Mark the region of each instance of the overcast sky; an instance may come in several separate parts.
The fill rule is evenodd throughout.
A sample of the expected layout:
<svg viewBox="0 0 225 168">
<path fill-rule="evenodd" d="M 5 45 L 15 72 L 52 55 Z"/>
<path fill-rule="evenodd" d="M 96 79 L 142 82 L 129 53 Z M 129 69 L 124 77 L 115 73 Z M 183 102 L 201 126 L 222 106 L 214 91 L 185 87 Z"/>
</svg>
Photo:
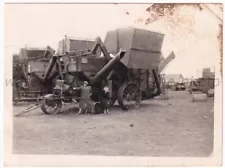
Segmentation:
<svg viewBox="0 0 225 168">
<path fill-rule="evenodd" d="M 179 74 L 180 73 L 186 77 L 196 76 L 200 77 L 202 68 L 209 68 L 213 69 L 215 62 L 215 57 L 219 55 L 219 47 L 217 38 L 219 21 L 207 10 L 200 12 L 190 7 L 185 7 L 177 10 L 173 16 L 169 18 L 165 18 L 146 26 L 142 24 L 135 24 L 135 20 L 141 17 L 146 18 L 149 14 L 144 10 L 149 6 L 145 4 L 122 5 L 118 6 L 111 4 L 106 4 L 102 5 L 98 4 L 89 5 L 79 4 L 20 4 L 9 5 L 9 4 L 5 6 L 5 49 L 6 57 L 18 52 L 19 52 L 19 48 L 25 46 L 26 43 L 28 47 L 44 47 L 49 45 L 55 49 L 57 49 L 58 41 L 62 39 L 65 35 L 69 36 L 87 38 L 95 38 L 99 35 L 103 40 L 107 31 L 110 30 L 121 27 L 133 26 L 146 29 L 151 30 L 165 34 L 165 37 L 162 50 L 165 58 L 169 53 L 170 51 L 174 50 L 176 57 L 168 66 L 165 71 L 165 73 Z M 181 20 L 175 24 L 171 24 L 168 20 L 176 20 L 177 18 Z M 124 14 L 127 10 L 131 14 L 129 15 Z M 188 31 L 194 32 L 193 34 Z"/>
</svg>

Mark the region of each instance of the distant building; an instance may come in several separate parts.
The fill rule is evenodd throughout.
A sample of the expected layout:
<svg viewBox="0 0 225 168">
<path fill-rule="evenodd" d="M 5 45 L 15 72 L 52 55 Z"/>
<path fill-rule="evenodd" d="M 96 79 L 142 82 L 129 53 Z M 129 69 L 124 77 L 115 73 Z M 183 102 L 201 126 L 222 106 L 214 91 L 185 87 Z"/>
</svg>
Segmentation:
<svg viewBox="0 0 225 168">
<path fill-rule="evenodd" d="M 172 83 L 170 84 L 180 82 L 184 82 L 184 76 L 183 78 L 182 74 L 165 74 L 165 81 L 168 83 Z"/>
</svg>

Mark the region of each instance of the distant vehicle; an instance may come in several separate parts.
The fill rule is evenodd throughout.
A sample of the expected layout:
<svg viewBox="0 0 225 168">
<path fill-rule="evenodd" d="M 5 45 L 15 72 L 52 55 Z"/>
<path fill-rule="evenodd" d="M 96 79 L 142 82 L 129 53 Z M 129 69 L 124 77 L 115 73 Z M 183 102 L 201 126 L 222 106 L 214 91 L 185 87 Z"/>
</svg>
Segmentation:
<svg viewBox="0 0 225 168">
<path fill-rule="evenodd" d="M 208 92 L 210 89 L 214 89 L 214 83 L 215 79 L 213 78 L 197 78 L 199 79 L 192 80 L 190 84 L 189 89 L 190 94 L 192 94 L 192 92 L 200 91 L 200 92 L 208 94 Z"/>
<path fill-rule="evenodd" d="M 200 86 L 199 88 L 199 84 L 197 80 L 192 80 L 189 87 L 189 93 L 192 94 L 192 92 L 201 91 Z"/>
<path fill-rule="evenodd" d="M 173 85 L 175 86 L 173 86 L 175 91 L 186 90 L 186 88 L 185 83 L 178 82 Z"/>
</svg>

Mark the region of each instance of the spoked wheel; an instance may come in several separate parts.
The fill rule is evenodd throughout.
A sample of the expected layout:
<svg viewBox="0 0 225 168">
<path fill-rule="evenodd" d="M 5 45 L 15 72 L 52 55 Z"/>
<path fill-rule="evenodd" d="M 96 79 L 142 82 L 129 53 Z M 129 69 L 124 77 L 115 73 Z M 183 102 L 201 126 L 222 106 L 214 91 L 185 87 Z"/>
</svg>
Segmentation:
<svg viewBox="0 0 225 168">
<path fill-rule="evenodd" d="M 120 88 L 118 91 L 118 102 L 122 109 L 125 110 L 138 108 L 141 102 L 142 96 L 140 88 L 136 83 L 124 83 Z"/>
<path fill-rule="evenodd" d="M 62 101 L 58 99 L 57 100 L 51 99 L 43 99 L 41 108 L 44 113 L 47 114 L 56 114 L 60 112 L 62 105 Z"/>
</svg>

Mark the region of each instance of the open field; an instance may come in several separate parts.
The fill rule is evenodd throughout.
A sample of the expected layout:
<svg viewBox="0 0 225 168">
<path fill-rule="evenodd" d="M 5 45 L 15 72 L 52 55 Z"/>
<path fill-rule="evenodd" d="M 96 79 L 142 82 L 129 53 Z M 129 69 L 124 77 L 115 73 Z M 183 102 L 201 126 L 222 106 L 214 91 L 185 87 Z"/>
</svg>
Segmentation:
<svg viewBox="0 0 225 168">
<path fill-rule="evenodd" d="M 96 115 L 77 115 L 75 106 L 69 105 L 63 108 L 63 113 L 56 115 L 43 115 L 41 109 L 37 109 L 24 116 L 14 118 L 13 151 L 18 154 L 70 154 L 109 155 L 113 156 L 117 155 L 154 156 L 206 156 L 211 153 L 213 146 L 213 99 L 209 98 L 207 102 L 191 102 L 191 95 L 186 91 L 169 92 L 170 100 L 161 100 L 156 98 L 151 100 L 143 101 L 140 109 L 131 111 L 122 111 L 119 107 L 115 106 L 109 115 L 100 114 Z M 14 107 L 14 115 L 27 106 L 19 105 Z"/>
</svg>

